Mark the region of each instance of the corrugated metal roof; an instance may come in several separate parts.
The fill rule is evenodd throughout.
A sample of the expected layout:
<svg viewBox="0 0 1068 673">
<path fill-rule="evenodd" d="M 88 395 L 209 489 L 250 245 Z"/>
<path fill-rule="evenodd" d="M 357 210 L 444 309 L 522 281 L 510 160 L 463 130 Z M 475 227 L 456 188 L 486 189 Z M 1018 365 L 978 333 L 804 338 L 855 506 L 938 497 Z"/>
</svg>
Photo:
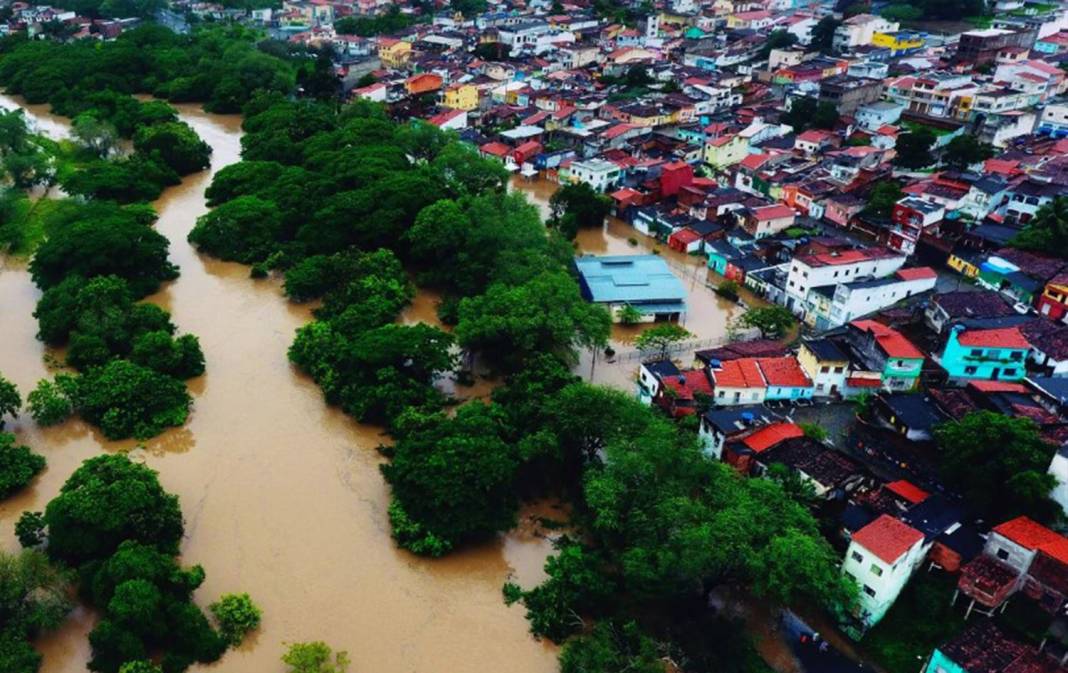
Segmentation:
<svg viewBox="0 0 1068 673">
<path fill-rule="evenodd" d="M 676 307 L 670 310 L 677 311 L 680 303 L 683 307 L 686 294 L 684 287 L 662 258 L 656 255 L 638 255 L 634 256 L 587 256 L 576 258 L 575 264 L 583 280 L 591 301 L 601 303 L 668 304 Z M 644 310 L 642 306 L 635 307 Z"/>
</svg>

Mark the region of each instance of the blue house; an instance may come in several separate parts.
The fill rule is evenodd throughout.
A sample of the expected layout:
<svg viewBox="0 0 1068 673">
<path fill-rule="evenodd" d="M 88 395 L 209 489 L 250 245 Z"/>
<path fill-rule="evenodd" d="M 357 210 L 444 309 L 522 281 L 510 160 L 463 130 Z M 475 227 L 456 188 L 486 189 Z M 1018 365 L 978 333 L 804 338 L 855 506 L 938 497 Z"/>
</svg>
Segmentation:
<svg viewBox="0 0 1068 673">
<path fill-rule="evenodd" d="M 938 363 L 948 372 L 950 378 L 961 379 L 1009 380 L 1021 380 L 1026 374 L 1024 364 L 1031 345 L 1017 328 L 969 329 L 957 324 L 950 331 Z"/>
<path fill-rule="evenodd" d="M 669 321 L 679 321 L 686 311 L 686 292 L 681 282 L 671 271 L 664 259 L 656 254 L 628 256 L 583 256 L 575 259 L 582 294 L 588 301 L 603 305 L 609 309 L 615 321 L 620 321 L 623 308 L 632 307 L 641 314 L 640 322 Z"/>
</svg>

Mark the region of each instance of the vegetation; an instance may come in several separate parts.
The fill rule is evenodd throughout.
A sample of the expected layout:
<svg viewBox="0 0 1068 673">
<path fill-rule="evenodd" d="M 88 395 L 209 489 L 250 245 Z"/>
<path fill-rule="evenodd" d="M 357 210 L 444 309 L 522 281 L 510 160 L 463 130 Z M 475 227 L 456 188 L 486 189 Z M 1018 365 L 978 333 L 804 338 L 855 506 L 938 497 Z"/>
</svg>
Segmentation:
<svg viewBox="0 0 1068 673">
<path fill-rule="evenodd" d="M 897 153 L 893 161 L 896 165 L 910 169 L 919 169 L 929 166 L 935 162 L 932 152 L 936 139 L 936 134 L 926 127 L 921 127 L 911 132 L 902 134 L 898 137 L 895 149 Z"/>
<path fill-rule="evenodd" d="M 220 635 L 232 646 L 240 644 L 246 635 L 259 627 L 263 613 L 252 601 L 249 595 L 245 594 L 228 594 L 223 596 L 209 607 L 219 626 Z"/>
<path fill-rule="evenodd" d="M 1052 202 L 1041 207 L 1036 214 L 1025 226 L 1023 230 L 1010 243 L 1017 248 L 1052 254 L 1062 259 L 1068 259 L 1068 198 L 1059 197 Z"/>
<path fill-rule="evenodd" d="M 767 59 L 770 55 L 771 51 L 775 49 L 785 49 L 797 44 L 798 40 L 796 35 L 785 30 L 779 29 L 772 31 L 758 53 L 758 58 L 763 59 Z"/>
<path fill-rule="evenodd" d="M 563 236 L 569 240 L 574 239 L 579 229 L 601 227 L 611 208 L 611 200 L 585 183 L 580 182 L 563 186 L 554 193 L 550 199 L 551 216 L 548 224 L 560 231 Z"/>
<path fill-rule="evenodd" d="M 716 287 L 715 292 L 720 296 L 733 301 L 737 301 L 739 297 L 740 286 L 736 281 L 730 280 L 724 280 Z"/>
<path fill-rule="evenodd" d="M 287 673 L 346 673 L 350 662 L 347 652 L 342 651 L 334 653 L 331 648 L 321 641 L 305 643 L 295 643 L 289 646 L 288 651 L 283 655 L 282 660 L 289 668 Z"/>
<path fill-rule="evenodd" d="M 943 161 L 948 167 L 958 170 L 963 170 L 974 164 L 981 162 L 993 156 L 994 152 L 992 147 L 978 141 L 973 135 L 963 134 L 952 139 L 947 145 L 943 154 Z"/>
<path fill-rule="evenodd" d="M 4 616 L 0 624 L 0 668 L 7 673 L 37 673 L 42 657 L 30 646 L 33 639 L 58 627 L 71 608 L 68 597 L 69 581 L 66 574 L 38 551 L 24 550 L 14 555 L 0 550 L 0 615 Z"/>
<path fill-rule="evenodd" d="M 397 33 L 415 23 L 415 19 L 413 15 L 401 13 L 397 5 L 390 5 L 388 10 L 382 15 L 370 17 L 355 17 L 349 16 L 343 17 L 334 22 L 335 31 L 340 35 L 357 35 L 363 37 L 370 37 Z"/>
<path fill-rule="evenodd" d="M 744 326 L 759 329 L 763 338 L 778 338 L 784 336 L 796 323 L 796 319 L 790 311 L 783 306 L 771 305 L 773 306 L 749 308 L 740 318 L 740 323 Z"/>
<path fill-rule="evenodd" d="M 16 386 L 1 375 L 0 376 L 0 431 L 4 426 L 3 416 L 8 415 L 13 417 L 17 415 L 22 405 L 21 397 Z"/>
<path fill-rule="evenodd" d="M 682 341 L 691 336 L 690 332 L 678 324 L 672 323 L 663 323 L 641 333 L 635 340 L 636 348 L 644 352 L 654 352 L 659 359 L 666 359 L 671 346 Z"/>
<path fill-rule="evenodd" d="M 780 121 L 793 127 L 796 133 L 800 133 L 805 130 L 812 128 L 829 130 L 834 128 L 838 121 L 839 115 L 834 105 L 827 103 L 818 103 L 815 99 L 808 97 L 800 97 L 793 100 L 788 111 L 782 115 Z"/>
<path fill-rule="evenodd" d="M 1055 478 L 1047 471 L 1056 448 L 1042 438 L 1035 423 L 1030 418 L 1014 418 L 987 411 L 972 412 L 960 420 L 946 423 L 937 427 L 935 433 L 940 449 L 939 456 L 943 473 L 949 483 L 961 491 L 967 502 L 992 523 L 998 523 L 1023 514 L 1042 521 L 1051 522 L 1062 514 L 1061 508 L 1048 497 L 1055 484 Z M 988 446 L 1000 447 L 995 455 L 988 455 L 983 449 Z M 976 442 L 976 437 L 982 437 L 984 442 Z"/>
<path fill-rule="evenodd" d="M 29 447 L 15 444 L 16 438 L 11 433 L 0 432 L 0 499 L 6 498 L 27 485 L 45 466 L 46 462 L 43 457 L 31 451 Z"/>
<path fill-rule="evenodd" d="M 950 604 L 956 582 L 954 577 L 927 573 L 917 573 L 910 581 L 883 620 L 868 633 L 861 642 L 863 648 L 887 673 L 914 673 L 919 661 L 929 656 L 932 650 L 960 632 L 964 626 L 963 613 Z"/>
<path fill-rule="evenodd" d="M 904 195 L 903 191 L 898 183 L 892 180 L 879 180 L 869 194 L 867 204 L 863 211 L 864 215 L 879 219 L 889 219 L 892 213 L 893 207 Z"/>
<path fill-rule="evenodd" d="M 832 52 L 834 34 L 841 22 L 830 15 L 824 17 L 812 28 L 811 37 L 808 47 L 808 51 L 817 51 L 823 54 L 828 54 Z"/>
<path fill-rule="evenodd" d="M 43 515 L 28 512 L 18 523 L 19 540 L 29 546 L 45 544 L 48 556 L 76 570 L 83 598 L 102 615 L 89 636 L 93 654 L 87 668 L 100 673 L 140 672 L 153 669 L 146 662 L 151 658 L 161 661 L 163 671 L 180 673 L 195 662 L 208 663 L 216 660 L 251 621 L 248 609 L 256 609 L 240 597 L 226 596 L 218 603 L 222 633 L 216 632 L 200 609 L 192 601 L 192 593 L 206 578 L 202 567 L 181 568 L 175 558 L 184 527 L 177 497 L 162 490 L 155 472 L 120 455 L 106 455 L 86 460 L 48 504 Z"/>
</svg>

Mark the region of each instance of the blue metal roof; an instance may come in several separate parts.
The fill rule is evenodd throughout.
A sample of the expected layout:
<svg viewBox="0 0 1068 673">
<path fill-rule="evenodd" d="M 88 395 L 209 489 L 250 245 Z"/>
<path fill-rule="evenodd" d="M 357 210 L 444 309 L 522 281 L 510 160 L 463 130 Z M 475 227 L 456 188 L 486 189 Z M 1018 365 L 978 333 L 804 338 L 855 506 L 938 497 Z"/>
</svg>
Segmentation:
<svg viewBox="0 0 1068 673">
<path fill-rule="evenodd" d="M 686 292 L 682 284 L 661 257 L 652 254 L 631 256 L 585 256 L 576 258 L 575 264 L 582 281 L 584 293 L 588 300 L 599 303 L 629 303 L 640 309 L 640 304 L 661 304 L 677 306 L 673 310 L 685 309 Z"/>
</svg>

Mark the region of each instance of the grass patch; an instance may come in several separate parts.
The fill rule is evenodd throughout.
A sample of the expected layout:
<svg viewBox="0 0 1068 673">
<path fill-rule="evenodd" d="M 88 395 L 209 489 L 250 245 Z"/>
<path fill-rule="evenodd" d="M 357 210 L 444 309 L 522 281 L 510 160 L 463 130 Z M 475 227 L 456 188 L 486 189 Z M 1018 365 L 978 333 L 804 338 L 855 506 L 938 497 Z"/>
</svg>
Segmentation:
<svg viewBox="0 0 1068 673">
<path fill-rule="evenodd" d="M 953 133 L 954 131 L 940 128 L 909 120 L 905 120 L 903 123 L 908 130 L 914 133 L 924 129 L 928 130 L 937 137 L 941 137 Z"/>
<path fill-rule="evenodd" d="M 878 664 L 889 673 L 916 673 L 922 661 L 932 650 L 960 632 L 964 628 L 963 610 L 950 604 L 956 580 L 950 575 L 929 573 L 922 571 L 917 572 L 882 621 L 864 637 L 860 644 L 864 651 Z"/>
</svg>

